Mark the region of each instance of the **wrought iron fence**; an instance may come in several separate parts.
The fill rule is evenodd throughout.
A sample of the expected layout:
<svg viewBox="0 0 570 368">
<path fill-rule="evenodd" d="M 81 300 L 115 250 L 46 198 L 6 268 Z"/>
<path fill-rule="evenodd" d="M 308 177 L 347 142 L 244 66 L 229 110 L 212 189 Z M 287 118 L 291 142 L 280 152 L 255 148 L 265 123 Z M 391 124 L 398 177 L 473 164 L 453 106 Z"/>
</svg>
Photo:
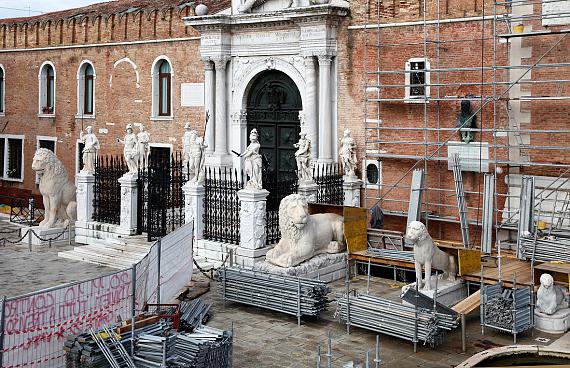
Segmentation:
<svg viewBox="0 0 570 368">
<path fill-rule="evenodd" d="M 181 152 L 176 152 L 170 157 L 159 156 L 150 158 L 147 168 L 139 169 L 138 184 L 139 188 L 138 195 L 138 233 L 146 232 L 150 241 L 166 235 L 184 224 L 185 220 L 184 199 L 182 187 L 188 180 L 188 169 L 184 170 L 183 160 Z"/>
<path fill-rule="evenodd" d="M 244 188 L 245 181 L 243 172 L 239 172 L 235 169 L 227 168 L 207 168 L 205 172 L 205 180 L 204 185 L 205 189 L 204 204 L 204 230 L 203 235 L 205 239 L 235 244 L 239 244 L 240 238 L 240 218 L 239 214 L 240 208 L 237 192 Z"/>
<path fill-rule="evenodd" d="M 10 222 L 31 226 L 36 226 L 44 219 L 44 212 L 43 203 L 36 201 L 35 198 L 24 198 L 4 195 L 0 195 L 0 206 L 9 208 Z"/>
<path fill-rule="evenodd" d="M 318 186 L 317 203 L 342 205 L 344 201 L 343 180 L 343 172 L 339 165 L 335 164 L 328 165 L 316 165 L 313 171 L 313 179 Z"/>
<path fill-rule="evenodd" d="M 295 172 L 287 173 L 279 173 L 271 171 L 265 171 L 263 177 L 263 188 L 269 191 L 266 206 L 266 245 L 275 244 L 280 240 L 281 236 L 279 229 L 279 206 L 282 199 L 288 195 L 298 192 L 298 177 Z"/>
<path fill-rule="evenodd" d="M 120 224 L 121 195 L 121 188 L 118 179 L 127 172 L 127 167 L 122 156 L 109 156 L 98 157 L 95 167 L 95 175 L 93 207 L 93 214 L 92 219 L 95 221 L 112 224 Z"/>
</svg>

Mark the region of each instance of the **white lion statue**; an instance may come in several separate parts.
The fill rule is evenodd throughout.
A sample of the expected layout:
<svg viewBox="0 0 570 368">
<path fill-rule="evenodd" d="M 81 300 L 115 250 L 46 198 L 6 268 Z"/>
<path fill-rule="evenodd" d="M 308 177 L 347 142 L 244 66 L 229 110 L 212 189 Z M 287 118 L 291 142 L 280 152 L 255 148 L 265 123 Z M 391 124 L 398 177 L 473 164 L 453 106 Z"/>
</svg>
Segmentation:
<svg viewBox="0 0 570 368">
<path fill-rule="evenodd" d="M 303 196 L 296 194 L 291 194 L 281 200 L 279 208 L 279 226 L 282 237 L 278 244 L 266 254 L 266 261 L 281 267 L 290 267 L 295 266 L 321 253 L 337 253 L 346 249 L 343 229 L 343 217 L 339 215 L 330 213 L 309 215 L 307 202 Z"/>
<path fill-rule="evenodd" d="M 456 276 L 456 265 L 455 258 L 441 250 L 435 245 L 424 224 L 418 221 L 412 221 L 407 228 L 405 239 L 413 243 L 416 278 L 418 289 L 422 289 L 422 266 L 425 266 L 425 274 L 426 274 L 424 290 L 431 290 L 431 272 L 432 268 L 443 271 L 442 277 L 450 281 L 454 281 Z"/>
<path fill-rule="evenodd" d="M 39 186 L 40 193 L 42 194 L 45 211 L 44 220 L 38 225 L 44 228 L 65 227 L 76 219 L 76 186 L 68 180 L 68 174 L 66 169 L 61 162 L 52 151 L 44 148 L 39 148 L 34 155 L 32 165 L 32 169 L 41 175 Z"/>
<path fill-rule="evenodd" d="M 562 287 L 554 284 L 553 277 L 549 274 L 545 273 L 540 276 L 540 286 L 537 293 L 536 311 L 549 315 L 553 314 L 559 309 L 568 307 L 568 295 Z"/>
</svg>

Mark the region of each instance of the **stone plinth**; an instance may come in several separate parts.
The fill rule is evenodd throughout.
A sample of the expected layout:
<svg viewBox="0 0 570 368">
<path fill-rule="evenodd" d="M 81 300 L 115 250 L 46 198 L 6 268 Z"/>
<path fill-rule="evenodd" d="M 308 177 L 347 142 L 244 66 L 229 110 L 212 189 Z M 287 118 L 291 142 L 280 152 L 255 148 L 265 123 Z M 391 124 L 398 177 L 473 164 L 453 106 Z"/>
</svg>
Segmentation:
<svg viewBox="0 0 570 368">
<path fill-rule="evenodd" d="M 31 246 L 45 247 L 50 245 L 50 238 L 51 240 L 51 246 L 66 246 L 70 244 L 70 235 L 73 243 L 75 236 L 75 229 L 73 225 L 70 229 L 63 227 L 58 227 L 46 229 L 38 226 L 33 227 L 25 227 L 20 230 L 20 236 L 23 236 L 29 229 L 30 233 L 21 241 L 21 245 L 29 246 L 31 241 Z M 32 230 L 35 234 L 35 235 L 31 233 Z"/>
<path fill-rule="evenodd" d="M 303 180 L 299 180 L 298 194 L 302 195 L 308 203 L 314 203 L 317 201 L 317 197 L 318 191 L 319 186 L 312 180 L 307 181 Z"/>
<path fill-rule="evenodd" d="M 294 267 L 280 267 L 272 264 L 266 261 L 254 264 L 252 269 L 276 274 L 304 277 L 316 279 L 317 278 L 326 282 L 332 282 L 346 277 L 346 253 L 336 253 L 334 254 L 320 254 Z"/>
<path fill-rule="evenodd" d="M 127 173 L 118 180 L 121 186 L 121 209 L 119 230 L 122 235 L 135 235 L 137 230 L 137 211 L 138 187 L 137 183 L 138 175 Z"/>
<path fill-rule="evenodd" d="M 344 202 L 344 206 L 359 207 L 360 205 L 360 191 L 363 181 L 355 177 L 344 176 L 343 180 Z"/>
<path fill-rule="evenodd" d="M 570 308 L 563 308 L 551 315 L 549 315 L 536 311 L 535 312 L 535 328 L 543 332 L 553 334 L 560 334 L 564 333 L 569 329 L 570 325 Z"/>
<path fill-rule="evenodd" d="M 240 243 L 238 247 L 248 249 L 257 249 L 264 248 L 266 244 L 266 199 L 269 193 L 267 190 L 244 189 L 237 192 L 240 203 Z"/>
<path fill-rule="evenodd" d="M 76 175 L 76 185 L 77 189 L 76 193 L 77 203 L 77 221 L 83 223 L 88 222 L 92 220 L 93 210 L 94 189 L 95 179 L 93 174 L 86 172 L 82 171 Z"/>
<path fill-rule="evenodd" d="M 195 239 L 199 240 L 203 238 L 204 222 L 203 215 L 204 217 L 204 199 L 205 189 L 203 185 L 192 182 L 186 182 L 182 188 L 184 194 L 185 212 L 185 223 L 194 222 L 194 229 Z"/>
<path fill-rule="evenodd" d="M 439 279 L 437 282 L 437 294 L 436 301 L 449 307 L 454 305 L 458 302 L 467 297 L 467 288 L 463 281 L 459 279 L 452 281 Z M 428 291 L 419 289 L 419 292 L 433 299 L 435 291 L 436 281 L 436 275 L 431 275 L 431 284 L 432 290 Z M 402 295 L 408 287 L 415 289 L 416 282 L 409 284 L 402 287 Z M 408 303 L 403 301 L 403 304 L 412 305 Z"/>
</svg>

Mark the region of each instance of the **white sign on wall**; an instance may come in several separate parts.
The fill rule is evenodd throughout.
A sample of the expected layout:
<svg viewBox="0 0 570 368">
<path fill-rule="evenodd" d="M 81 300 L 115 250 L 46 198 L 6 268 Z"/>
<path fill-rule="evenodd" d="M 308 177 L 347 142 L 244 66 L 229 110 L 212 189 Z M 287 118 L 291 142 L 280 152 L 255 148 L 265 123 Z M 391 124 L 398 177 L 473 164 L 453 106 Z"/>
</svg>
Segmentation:
<svg viewBox="0 0 570 368">
<path fill-rule="evenodd" d="M 542 8 L 542 25 L 545 26 L 562 25 L 566 25 L 570 24 L 570 1 L 543 1 Z"/>
<path fill-rule="evenodd" d="M 181 106 L 186 107 L 200 107 L 204 106 L 204 83 L 181 83 Z"/>
<path fill-rule="evenodd" d="M 463 171 L 484 172 L 489 172 L 489 144 L 486 142 L 475 142 L 467 143 L 456 141 L 450 141 L 448 144 L 448 170 L 452 170 L 452 160 L 453 154 L 457 153 L 459 154 L 461 170 Z"/>
</svg>

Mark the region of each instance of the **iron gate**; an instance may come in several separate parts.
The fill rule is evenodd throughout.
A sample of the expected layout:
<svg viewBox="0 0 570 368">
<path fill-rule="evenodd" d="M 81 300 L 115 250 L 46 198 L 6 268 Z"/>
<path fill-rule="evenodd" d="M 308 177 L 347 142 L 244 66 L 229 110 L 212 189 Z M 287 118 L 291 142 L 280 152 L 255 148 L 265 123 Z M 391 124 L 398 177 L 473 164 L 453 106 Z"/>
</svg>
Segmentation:
<svg viewBox="0 0 570 368">
<path fill-rule="evenodd" d="M 182 187 L 188 179 L 188 170 L 183 169 L 182 153 L 178 152 L 170 157 L 158 156 L 150 157 L 147 169 L 139 169 L 138 184 L 138 211 L 137 234 L 146 233 L 149 241 L 155 240 L 166 235 L 184 224 L 184 200 Z"/>
</svg>

